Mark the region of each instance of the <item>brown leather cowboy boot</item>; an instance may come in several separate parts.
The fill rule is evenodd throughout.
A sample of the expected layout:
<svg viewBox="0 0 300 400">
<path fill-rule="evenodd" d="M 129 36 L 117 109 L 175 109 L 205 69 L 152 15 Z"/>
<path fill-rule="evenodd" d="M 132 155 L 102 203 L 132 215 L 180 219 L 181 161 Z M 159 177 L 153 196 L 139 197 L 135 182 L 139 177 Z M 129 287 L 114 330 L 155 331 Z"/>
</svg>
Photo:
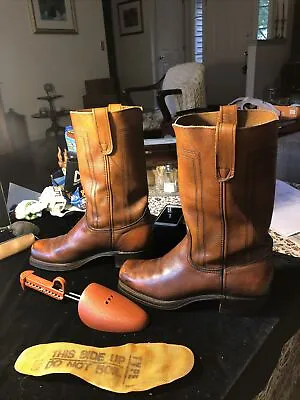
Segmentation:
<svg viewBox="0 0 300 400">
<path fill-rule="evenodd" d="M 148 208 L 148 191 L 142 127 L 142 110 L 138 107 L 127 107 L 119 105 L 111 105 L 106 108 L 101 108 L 71 112 L 71 119 L 75 134 L 80 175 L 81 182 L 86 196 L 86 213 L 78 223 L 65 235 L 50 239 L 38 240 L 32 247 L 30 262 L 33 266 L 43 269 L 58 271 L 73 270 L 96 258 L 106 256 L 119 256 L 122 261 L 128 258 L 140 255 L 147 246 L 151 235 L 150 215 Z"/>
<path fill-rule="evenodd" d="M 277 117 L 273 112 L 253 110 L 237 112 L 235 106 L 224 106 L 217 112 L 187 115 L 178 118 L 174 126 L 177 142 L 180 197 L 187 230 L 185 238 L 172 250 L 162 258 L 151 260 L 138 260 L 126 261 L 120 271 L 119 286 L 121 292 L 141 303 L 161 309 L 176 309 L 190 303 L 205 300 L 219 300 L 220 310 L 256 308 L 265 300 L 272 278 L 272 267 L 270 258 L 272 251 L 272 240 L 268 233 L 273 208 L 275 181 L 275 169 L 277 145 Z"/>
</svg>

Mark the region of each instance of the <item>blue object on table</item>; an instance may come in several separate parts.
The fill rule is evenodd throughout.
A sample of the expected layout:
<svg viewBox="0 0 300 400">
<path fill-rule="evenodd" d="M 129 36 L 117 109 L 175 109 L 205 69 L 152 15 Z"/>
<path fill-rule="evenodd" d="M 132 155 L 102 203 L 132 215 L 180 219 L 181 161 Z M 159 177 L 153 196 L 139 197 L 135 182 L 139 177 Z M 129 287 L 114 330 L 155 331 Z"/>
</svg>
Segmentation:
<svg viewBox="0 0 300 400">
<path fill-rule="evenodd" d="M 70 125 L 69 125 L 65 127 L 65 138 L 68 152 L 77 154 L 76 153 L 76 144 L 74 136 L 74 131 L 72 126 Z"/>
</svg>

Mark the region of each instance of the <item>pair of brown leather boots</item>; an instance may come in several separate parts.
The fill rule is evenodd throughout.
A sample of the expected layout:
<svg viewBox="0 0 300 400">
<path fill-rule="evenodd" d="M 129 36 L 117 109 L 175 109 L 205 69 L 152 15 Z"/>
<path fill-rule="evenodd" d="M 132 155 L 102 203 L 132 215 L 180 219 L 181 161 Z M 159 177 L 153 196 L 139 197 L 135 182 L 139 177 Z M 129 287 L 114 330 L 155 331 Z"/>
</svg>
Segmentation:
<svg viewBox="0 0 300 400">
<path fill-rule="evenodd" d="M 217 300 L 221 311 L 241 311 L 254 310 L 265 302 L 273 275 L 271 259 L 272 249 L 272 240 L 268 233 L 273 207 L 274 198 L 277 143 L 277 116 L 272 112 L 255 110 L 239 111 L 233 106 L 222 106 L 219 112 L 192 114 L 179 117 L 173 126 L 176 133 L 180 195 L 187 233 L 184 239 L 172 250 L 162 258 L 142 260 L 144 252 L 150 244 L 151 234 L 151 220 L 148 208 L 148 193 L 142 129 L 142 110 L 138 107 L 126 107 L 119 105 L 111 105 L 106 108 L 79 111 L 70 113 L 75 134 L 80 174 L 87 201 L 86 213 L 68 234 L 50 239 L 39 240 L 32 246 L 31 264 L 40 268 L 55 271 L 66 271 L 75 269 L 98 257 L 115 256 L 118 263 L 127 259 L 119 273 L 119 289 L 126 295 L 143 304 L 167 310 L 175 309 L 196 301 Z"/>
</svg>

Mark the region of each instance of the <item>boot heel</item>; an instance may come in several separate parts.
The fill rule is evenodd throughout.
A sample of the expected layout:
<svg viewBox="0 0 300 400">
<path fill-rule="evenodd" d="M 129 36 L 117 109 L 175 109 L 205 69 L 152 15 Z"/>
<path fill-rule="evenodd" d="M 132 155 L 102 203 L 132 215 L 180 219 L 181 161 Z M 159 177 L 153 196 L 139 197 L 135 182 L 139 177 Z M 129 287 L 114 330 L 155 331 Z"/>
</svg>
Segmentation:
<svg viewBox="0 0 300 400">
<path fill-rule="evenodd" d="M 254 314 L 260 311 L 266 303 L 267 299 L 267 295 L 263 297 L 250 298 L 234 297 L 227 297 L 221 300 L 219 306 L 219 313 L 236 314 L 242 314 L 246 315 L 250 314 Z"/>
<path fill-rule="evenodd" d="M 125 261 L 131 259 L 145 259 L 146 257 L 146 252 L 144 251 L 139 251 L 141 252 L 124 253 L 116 254 L 115 257 L 115 267 L 117 268 L 121 268 Z"/>
</svg>

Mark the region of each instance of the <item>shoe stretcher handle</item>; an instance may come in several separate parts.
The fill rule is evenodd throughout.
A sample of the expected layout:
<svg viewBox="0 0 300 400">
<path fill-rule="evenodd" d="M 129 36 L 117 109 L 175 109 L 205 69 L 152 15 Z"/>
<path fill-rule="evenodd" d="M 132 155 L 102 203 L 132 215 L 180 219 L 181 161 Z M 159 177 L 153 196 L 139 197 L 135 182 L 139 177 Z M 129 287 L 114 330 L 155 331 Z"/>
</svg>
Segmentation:
<svg viewBox="0 0 300 400">
<path fill-rule="evenodd" d="M 0 244 L 0 260 L 1 260 L 16 254 L 28 248 L 33 244 L 35 240 L 35 236 L 31 233 L 27 234 L 25 234 L 21 236 L 10 239 L 1 243 Z"/>
<path fill-rule="evenodd" d="M 63 300 L 65 293 L 65 289 L 66 283 L 65 279 L 61 277 L 57 277 L 52 280 L 54 281 L 49 281 L 34 274 L 34 270 L 25 270 L 20 275 L 20 285 L 24 291 L 26 286 L 32 289 L 42 293 L 57 300 Z"/>
</svg>

